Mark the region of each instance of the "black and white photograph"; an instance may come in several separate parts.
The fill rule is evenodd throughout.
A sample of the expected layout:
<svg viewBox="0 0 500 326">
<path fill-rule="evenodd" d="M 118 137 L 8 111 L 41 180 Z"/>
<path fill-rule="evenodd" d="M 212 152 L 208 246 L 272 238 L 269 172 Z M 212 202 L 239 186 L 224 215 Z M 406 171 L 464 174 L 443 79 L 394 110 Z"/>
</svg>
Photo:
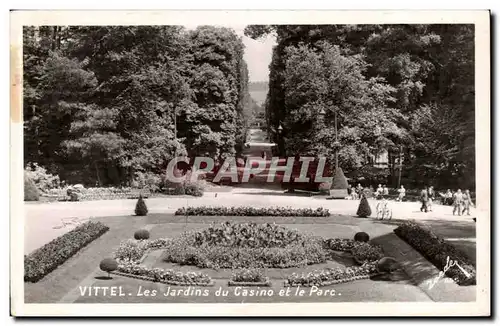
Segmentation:
<svg viewBox="0 0 500 326">
<path fill-rule="evenodd" d="M 226 11 L 86 12 L 11 11 L 11 313 L 18 316 L 405 316 L 488 316 L 490 312 L 490 12 L 485 11 L 392 11 L 343 11 Z"/>
</svg>

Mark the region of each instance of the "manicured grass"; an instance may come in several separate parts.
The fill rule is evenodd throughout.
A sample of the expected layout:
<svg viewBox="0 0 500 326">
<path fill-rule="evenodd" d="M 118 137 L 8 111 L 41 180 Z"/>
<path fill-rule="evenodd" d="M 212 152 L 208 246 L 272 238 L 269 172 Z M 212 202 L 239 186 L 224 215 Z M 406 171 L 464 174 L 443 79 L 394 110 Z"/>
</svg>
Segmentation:
<svg viewBox="0 0 500 326">
<path fill-rule="evenodd" d="M 122 240 L 133 236 L 133 230 L 137 229 L 145 224 L 145 218 L 131 217 L 111 217 L 95 219 L 106 224 L 110 230 L 81 250 L 37 283 L 25 283 L 25 303 L 55 303 L 90 274 L 97 269 L 101 260 L 106 257 L 111 257 L 112 253 Z M 106 273 L 102 272 L 103 276 Z"/>
<path fill-rule="evenodd" d="M 234 296 L 224 297 L 178 297 L 152 298 L 132 296 L 122 297 L 84 297 L 79 295 L 78 286 L 88 286 L 92 285 L 103 286 L 124 286 L 127 291 L 136 292 L 140 287 L 165 289 L 169 286 L 120 276 L 113 276 L 113 280 L 103 280 L 94 278 L 107 275 L 98 269 L 99 263 L 103 258 L 111 257 L 115 249 L 123 240 L 132 238 L 135 231 L 146 227 L 150 231 L 151 239 L 176 237 L 185 231 L 206 228 L 208 224 L 226 221 L 228 217 L 204 216 L 191 216 L 187 218 L 170 214 L 153 214 L 143 217 L 122 216 L 118 217 L 106 217 L 97 219 L 110 227 L 109 231 L 76 254 L 57 269 L 35 284 L 25 283 L 25 303 L 56 303 L 69 293 L 77 293 L 69 302 L 82 303 L 150 303 L 173 302 L 177 303 L 208 302 L 315 302 L 396 301 L 426 301 L 430 299 L 420 289 L 410 284 L 406 274 L 394 275 L 397 279 L 385 280 L 376 279 L 370 280 L 361 280 L 326 287 L 321 289 L 334 289 L 342 295 L 335 297 L 317 297 L 313 296 L 295 297 L 238 297 Z M 320 217 L 311 218 L 297 217 L 231 217 L 232 222 L 277 223 L 289 228 L 293 228 L 327 238 L 337 237 L 348 238 L 362 230 L 368 232 L 371 238 L 391 232 L 394 227 L 378 223 L 366 225 L 369 221 L 356 219 L 346 215 L 336 215 L 328 218 Z M 321 265 L 312 265 L 305 268 L 287 269 L 285 273 L 269 271 L 274 289 L 283 289 L 282 281 L 289 272 L 306 272 L 326 267 Z M 226 287 L 231 273 L 211 271 L 216 284 L 212 289 L 216 290 L 221 286 L 233 291 L 235 287 Z M 203 271 L 193 266 L 165 265 L 158 256 L 154 267 L 169 268 L 178 268 L 196 271 Z M 350 261 L 335 257 L 335 262 L 330 262 L 339 267 L 348 265 Z M 189 287 L 171 287 L 184 290 Z"/>
<path fill-rule="evenodd" d="M 152 227 L 150 231 L 151 239 L 166 237 L 175 237 L 186 231 L 206 228 L 210 222 L 221 222 L 227 220 L 227 217 L 194 217 L 186 223 L 177 216 L 170 214 L 157 214 L 141 217 L 125 216 L 96 218 L 96 220 L 105 223 L 111 229 L 105 234 L 90 244 L 36 284 L 25 283 L 25 303 L 55 303 L 86 278 L 97 270 L 97 276 L 102 276 L 106 274 L 97 269 L 102 258 L 111 257 L 116 247 L 124 240 L 132 238 L 135 231 L 148 225 Z M 286 227 L 299 229 L 300 231 L 313 233 L 319 236 L 353 236 L 359 230 L 353 225 L 348 225 L 348 220 L 354 225 L 357 221 L 348 217 L 340 218 L 346 225 L 326 224 L 317 225 L 304 223 L 311 220 L 291 217 L 283 220 L 287 222 Z M 280 222 L 283 218 L 278 217 L 272 218 L 262 218 L 246 217 L 247 221 L 253 221 L 257 223 Z M 244 221 L 245 217 L 237 217 L 235 222 Z M 160 223 L 164 221 L 176 221 L 173 223 Z"/>
</svg>

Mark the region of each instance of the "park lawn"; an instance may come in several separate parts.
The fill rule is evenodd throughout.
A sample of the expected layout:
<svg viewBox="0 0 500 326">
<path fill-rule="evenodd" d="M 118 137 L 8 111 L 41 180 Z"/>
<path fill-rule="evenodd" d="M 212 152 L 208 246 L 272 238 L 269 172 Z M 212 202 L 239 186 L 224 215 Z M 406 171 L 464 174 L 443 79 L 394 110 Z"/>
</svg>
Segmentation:
<svg viewBox="0 0 500 326">
<path fill-rule="evenodd" d="M 383 233 L 390 233 L 396 225 L 385 225 L 381 223 L 372 223 L 366 219 L 359 219 L 344 215 L 333 216 L 326 218 L 286 217 L 241 217 L 191 216 L 187 217 L 170 214 L 153 214 L 145 217 L 129 216 L 96 218 L 111 228 L 108 232 L 93 242 L 37 283 L 25 283 L 25 303 L 84 302 L 95 303 L 134 302 L 141 303 L 156 302 L 293 302 L 380 301 L 426 301 L 430 298 L 411 282 L 403 272 L 397 280 L 362 280 L 321 288 L 322 289 L 334 289 L 341 295 L 322 297 L 313 296 L 295 297 L 283 297 L 276 295 L 269 297 L 243 297 L 229 294 L 228 298 L 211 294 L 207 297 L 176 297 L 174 301 L 170 297 L 154 298 L 140 297 L 133 295 L 122 297 L 86 297 L 79 295 L 79 286 L 99 285 L 104 286 L 124 286 L 130 293 L 135 293 L 141 285 L 162 290 L 166 289 L 168 285 L 161 284 L 114 275 L 112 280 L 96 279 L 106 274 L 98 269 L 99 263 L 103 258 L 112 257 L 114 251 L 121 241 L 133 238 L 133 233 L 140 228 L 150 229 L 151 239 L 176 237 L 186 231 L 205 228 L 211 223 L 219 223 L 230 220 L 237 223 L 253 221 L 257 223 L 277 223 L 286 227 L 329 238 L 352 238 L 356 232 L 367 231 L 373 238 Z M 273 283 L 272 289 L 276 292 L 283 288 L 283 278 L 290 273 L 332 267 L 336 265 L 349 265 L 348 261 L 338 257 L 332 265 L 311 265 L 302 269 L 298 268 L 272 271 L 270 276 Z M 230 275 L 229 271 L 209 271 L 216 283 L 211 289 L 226 288 Z M 161 261 L 161 252 L 153 262 L 155 267 L 199 271 L 196 266 L 177 266 Z M 178 289 L 185 289 L 188 287 L 174 287 Z M 231 294 L 235 287 L 229 287 Z"/>
<path fill-rule="evenodd" d="M 112 257 L 114 251 L 121 241 L 133 238 L 133 233 L 137 230 L 143 228 L 150 229 L 151 239 L 176 237 L 186 231 L 205 228 L 212 222 L 219 223 L 229 220 L 237 222 L 254 221 L 258 223 L 289 222 L 283 226 L 292 228 L 322 236 L 351 238 L 360 229 L 353 225 L 348 225 L 346 220 L 351 220 L 354 225 L 357 221 L 351 217 L 341 217 L 343 224 L 324 224 L 325 220 L 321 224 L 316 224 L 308 218 L 296 217 L 285 218 L 277 217 L 273 218 L 267 217 L 214 217 L 192 216 L 186 222 L 185 217 L 171 214 L 157 214 L 143 217 L 133 216 L 103 217 L 95 219 L 111 227 L 108 232 L 84 248 L 71 258 L 37 283 L 25 283 L 25 303 L 52 303 L 57 302 L 89 276 L 97 271 L 101 273 L 98 269 L 99 263 L 103 258 Z M 335 223 L 338 217 L 329 217 L 330 223 Z M 167 221 L 171 223 L 161 223 Z M 303 224 L 308 222 L 312 224 Z"/>
<path fill-rule="evenodd" d="M 114 250 L 122 240 L 132 237 L 135 229 L 141 228 L 145 223 L 145 217 L 129 216 L 122 216 L 116 217 L 96 218 L 95 220 L 100 221 L 110 228 L 108 232 L 89 244 L 45 277 L 36 283 L 24 282 L 25 303 L 55 303 L 96 269 L 103 258 L 111 257 Z"/>
</svg>

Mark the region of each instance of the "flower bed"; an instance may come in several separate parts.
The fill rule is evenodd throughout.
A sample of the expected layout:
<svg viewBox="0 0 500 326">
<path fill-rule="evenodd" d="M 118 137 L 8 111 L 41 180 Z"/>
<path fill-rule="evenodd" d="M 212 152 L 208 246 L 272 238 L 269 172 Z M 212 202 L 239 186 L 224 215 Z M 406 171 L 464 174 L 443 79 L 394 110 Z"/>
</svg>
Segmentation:
<svg viewBox="0 0 500 326">
<path fill-rule="evenodd" d="M 116 272 L 152 281 L 178 285 L 211 284 L 210 278 L 204 274 L 192 274 L 188 280 L 183 273 L 175 273 L 172 269 L 167 273 L 161 269 L 149 269 L 139 264 L 150 249 L 164 249 L 163 259 L 168 262 L 178 263 L 182 265 L 193 265 L 202 268 L 223 269 L 243 269 L 234 273 L 228 284 L 232 286 L 270 286 L 270 280 L 257 268 L 286 268 L 303 266 L 325 262 L 328 256 L 328 250 L 344 251 L 352 253 L 354 261 L 361 265 L 344 269 L 329 269 L 300 276 L 296 274 L 288 277 L 287 284 L 294 285 L 315 285 L 320 286 L 344 282 L 369 277 L 377 274 L 377 261 L 383 256 L 381 248 L 367 243 L 346 239 L 324 239 L 304 234 L 273 224 L 262 224 L 248 223 L 234 224 L 227 222 L 218 225 L 213 225 L 204 230 L 187 232 L 174 239 L 138 240 L 131 239 L 122 242 L 114 254 L 120 266 Z"/>
<path fill-rule="evenodd" d="M 285 286 L 304 286 L 308 287 L 315 286 L 324 286 L 347 282 L 360 279 L 364 279 L 379 274 L 376 268 L 376 264 L 372 262 L 373 263 L 368 263 L 361 266 L 349 267 L 345 269 L 326 269 L 318 271 L 314 271 L 307 274 L 298 275 L 294 273 L 286 278 Z"/>
<path fill-rule="evenodd" d="M 298 267 L 325 262 L 327 257 L 319 241 L 312 240 L 304 241 L 304 245 L 300 244 L 289 245 L 285 247 L 265 247 L 259 248 L 218 246 L 208 245 L 194 246 L 184 241 L 175 241 L 169 246 L 165 247 L 165 253 L 164 260 L 168 262 L 178 263 L 182 265 L 193 265 L 202 268 L 222 269 L 226 268 L 230 269 L 245 268 L 285 268 Z"/>
<path fill-rule="evenodd" d="M 326 239 L 324 240 L 324 244 L 325 248 L 336 251 L 348 251 L 348 252 L 352 250 L 356 244 L 356 241 L 355 241 L 351 239 L 329 238 L 331 239 Z"/>
<path fill-rule="evenodd" d="M 253 248 L 270 247 L 284 247 L 288 245 L 304 241 L 307 237 L 297 230 L 289 229 L 274 223 L 259 224 L 253 223 L 236 223 L 226 222 L 217 225 L 213 224 L 209 227 L 203 230 L 194 233 L 194 245 L 199 246 L 204 244 L 213 245 L 219 245 L 231 247 L 235 246 L 240 247 L 249 247 Z"/>
<path fill-rule="evenodd" d="M 356 244 L 351 251 L 354 259 L 357 263 L 361 265 L 367 262 L 372 262 L 381 259 L 383 256 L 383 252 L 381 248 L 382 247 L 371 245 L 367 243 L 359 242 L 361 243 Z"/>
<path fill-rule="evenodd" d="M 266 277 L 260 269 L 243 269 L 234 273 L 228 283 L 229 286 L 271 286 L 271 283 L 268 277 Z"/>
<path fill-rule="evenodd" d="M 118 263 L 118 269 L 113 273 L 119 275 L 137 278 L 150 281 L 174 285 L 188 285 L 213 286 L 213 281 L 208 275 L 201 273 L 188 272 L 188 273 L 177 272 L 171 269 L 151 268 L 141 265 L 142 262 L 150 250 L 165 248 L 170 244 L 171 239 L 140 240 L 131 239 L 120 242 L 120 245 L 115 252 L 114 256 Z"/>
<path fill-rule="evenodd" d="M 106 200 L 125 199 L 137 199 L 141 193 L 144 199 L 153 196 L 154 194 L 148 191 L 138 189 L 126 188 L 104 187 L 100 188 L 96 187 L 97 188 L 83 188 L 76 191 L 76 198 L 80 201 Z M 58 201 L 72 201 L 71 197 L 68 193 L 68 187 L 64 188 L 60 188 L 50 189 L 41 196 L 47 200 Z"/>
<path fill-rule="evenodd" d="M 89 221 L 79 226 L 65 234 L 51 241 L 24 258 L 24 266 L 25 270 L 24 277 L 24 281 L 34 282 L 38 281 L 58 267 L 84 247 L 96 239 L 109 230 L 109 228 L 100 222 Z"/>
<path fill-rule="evenodd" d="M 419 252 L 439 269 L 444 271 L 445 267 L 449 267 L 445 272 L 445 274 L 456 281 L 460 285 L 467 285 L 476 284 L 476 271 L 474 265 L 466 255 L 454 246 L 446 242 L 437 236 L 431 231 L 424 228 L 414 222 L 406 222 L 394 230 L 395 234 L 397 235 Z M 451 266 L 450 259 L 461 267 L 465 272 L 461 270 L 458 266 Z"/>
<path fill-rule="evenodd" d="M 379 259 L 383 257 L 383 252 L 381 246 L 376 246 L 363 242 L 347 239 L 332 238 L 330 239 L 326 239 L 323 243 L 324 247 L 330 250 L 348 252 L 352 254 L 354 259 L 357 264 L 362 265 L 367 262 L 371 262 Z"/>
<path fill-rule="evenodd" d="M 326 261 L 326 252 L 322 246 L 322 240 L 311 236 L 302 234 L 295 230 L 291 230 L 274 224 L 261 224 L 249 223 L 235 224 L 227 222 L 217 226 L 213 225 L 203 231 L 187 232 L 175 239 L 165 247 L 165 261 L 187 265 L 193 265 L 203 268 L 212 268 L 216 269 L 225 268 L 235 269 L 240 268 L 284 268 L 295 267 L 324 262 Z"/>
<path fill-rule="evenodd" d="M 326 217 L 330 216 L 329 210 L 324 208 L 310 209 L 311 208 L 303 209 L 296 209 L 285 207 L 258 208 L 250 207 L 212 207 L 203 206 L 199 207 L 187 207 L 179 208 L 175 213 L 175 215 L 191 216 L 270 216 L 293 217 Z"/>
<path fill-rule="evenodd" d="M 213 286 L 214 282 L 209 276 L 203 273 L 187 272 L 188 273 L 177 272 L 172 269 L 151 268 L 138 264 L 135 262 L 120 260 L 117 271 L 113 272 L 112 273 L 124 276 L 132 277 L 150 281 L 173 285 L 186 285 L 209 286 Z"/>
</svg>

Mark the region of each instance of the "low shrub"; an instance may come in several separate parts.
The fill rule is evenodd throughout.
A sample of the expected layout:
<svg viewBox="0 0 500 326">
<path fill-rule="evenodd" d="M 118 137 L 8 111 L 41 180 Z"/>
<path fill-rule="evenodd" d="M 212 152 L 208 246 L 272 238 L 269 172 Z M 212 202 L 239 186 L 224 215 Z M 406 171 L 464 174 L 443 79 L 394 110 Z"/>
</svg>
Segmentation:
<svg viewBox="0 0 500 326">
<path fill-rule="evenodd" d="M 195 196 L 195 197 L 199 197 L 203 196 L 205 188 L 205 182 L 206 181 L 202 180 L 191 181 L 187 178 L 183 185 L 184 191 L 186 195 Z"/>
<path fill-rule="evenodd" d="M 114 271 L 118 269 L 118 264 L 115 259 L 110 258 L 106 258 L 101 261 L 99 266 L 101 270 L 108 273 L 108 277 L 109 277 L 109 273 Z"/>
<path fill-rule="evenodd" d="M 325 239 L 324 242 L 324 247 L 327 249 L 337 251 L 351 251 L 354 247 L 356 245 L 356 241 L 351 239 L 329 238 L 331 239 Z"/>
<path fill-rule="evenodd" d="M 110 229 L 100 222 L 90 221 L 76 227 L 76 228 L 46 244 L 32 253 L 24 257 L 24 265 L 25 271 L 24 276 L 24 280 L 30 282 L 37 282 L 71 257 L 84 247 Z"/>
<path fill-rule="evenodd" d="M 136 261 L 140 260 L 148 248 L 147 243 L 135 240 L 129 239 L 128 240 L 122 241 L 117 249 L 114 254 L 114 256 L 117 260 Z"/>
<path fill-rule="evenodd" d="M 25 169 L 25 176 L 32 180 L 35 186 L 40 192 L 44 193 L 50 190 L 59 186 L 60 182 L 59 177 L 56 175 L 49 174 L 46 169 L 36 163 L 28 163 Z"/>
<path fill-rule="evenodd" d="M 351 251 L 353 256 L 357 261 L 361 263 L 370 262 L 376 261 L 383 257 L 383 252 L 380 246 L 374 246 L 363 242 L 359 242 Z"/>
<path fill-rule="evenodd" d="M 148 214 L 148 210 L 145 202 L 142 197 L 142 195 L 140 195 L 136 204 L 135 210 L 135 214 L 138 216 L 145 216 Z"/>
<path fill-rule="evenodd" d="M 39 197 L 39 192 L 33 180 L 25 175 L 24 180 L 24 201 L 38 201 L 40 196 Z"/>
<path fill-rule="evenodd" d="M 437 236 L 431 231 L 414 222 L 406 222 L 394 230 L 395 234 L 404 240 L 420 253 L 440 270 L 444 271 L 446 266 L 448 268 L 445 272 L 446 275 L 455 280 L 458 284 L 463 285 L 476 284 L 476 271 L 474 265 L 466 254 Z M 465 272 L 455 265 L 459 265 Z"/>
<path fill-rule="evenodd" d="M 369 240 L 369 235 L 365 232 L 357 232 L 354 237 L 355 242 L 356 241 L 363 242 L 368 242 Z"/>
<path fill-rule="evenodd" d="M 174 215 L 201 216 L 199 215 L 209 216 L 271 216 L 294 217 L 298 216 L 305 217 L 326 217 L 330 216 L 328 209 L 321 208 L 313 209 L 295 209 L 284 207 L 258 208 L 252 207 L 212 207 L 203 206 L 199 207 L 195 207 L 179 208 Z"/>
<path fill-rule="evenodd" d="M 144 229 L 140 229 L 142 230 L 137 230 L 134 234 L 134 239 L 139 240 L 144 240 L 149 239 L 150 235 L 149 231 Z"/>
<path fill-rule="evenodd" d="M 159 191 L 162 183 L 162 176 L 151 172 L 144 172 L 136 171 L 135 174 L 134 180 L 132 181 L 132 185 L 134 188 L 146 190 L 153 193 Z"/>
<path fill-rule="evenodd" d="M 242 269 L 237 271 L 232 274 L 231 280 L 235 282 L 266 282 L 267 278 L 266 277 L 261 269 Z"/>
</svg>

